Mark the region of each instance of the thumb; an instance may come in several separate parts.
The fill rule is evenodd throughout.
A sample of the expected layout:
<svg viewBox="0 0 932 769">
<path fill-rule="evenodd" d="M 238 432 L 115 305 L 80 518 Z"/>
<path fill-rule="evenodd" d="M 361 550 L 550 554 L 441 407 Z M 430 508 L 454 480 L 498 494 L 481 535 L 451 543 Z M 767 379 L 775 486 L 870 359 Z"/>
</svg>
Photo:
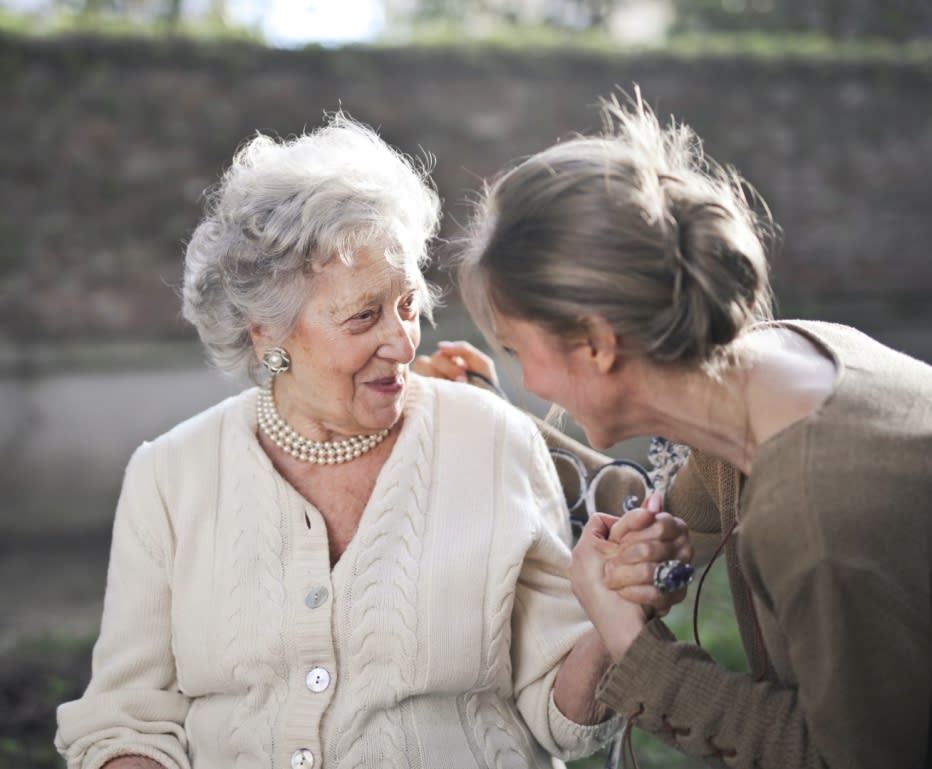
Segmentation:
<svg viewBox="0 0 932 769">
<path fill-rule="evenodd" d="M 646 501 L 644 505 L 645 509 L 655 514 L 662 511 L 663 501 L 663 494 L 660 492 L 653 492 Z"/>
</svg>

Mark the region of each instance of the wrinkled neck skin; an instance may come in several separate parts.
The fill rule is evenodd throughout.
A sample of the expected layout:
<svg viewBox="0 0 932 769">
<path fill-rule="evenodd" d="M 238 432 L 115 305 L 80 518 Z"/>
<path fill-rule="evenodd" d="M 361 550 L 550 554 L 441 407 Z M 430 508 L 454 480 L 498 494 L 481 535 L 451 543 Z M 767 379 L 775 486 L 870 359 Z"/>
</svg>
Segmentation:
<svg viewBox="0 0 932 769">
<path fill-rule="evenodd" d="M 715 376 L 698 366 L 682 367 L 655 364 L 644 358 L 627 359 L 605 376 L 604 393 L 616 393 L 616 398 L 607 400 L 606 427 L 615 442 L 640 435 L 659 435 L 698 449 L 732 464 L 746 475 L 750 475 L 756 450 L 764 442 L 793 423 L 811 414 L 830 394 L 834 385 L 835 364 L 824 352 L 794 331 L 778 328 L 767 328 L 743 335 L 734 344 L 734 363 L 730 363 Z"/>
<path fill-rule="evenodd" d="M 639 436 L 656 435 L 693 447 L 721 458 L 745 472 L 749 470 L 753 449 L 753 436 L 749 423 L 746 391 L 748 371 L 736 368 L 724 371 L 715 379 L 700 368 L 659 365 L 639 357 L 625 360 L 618 368 L 606 374 L 601 388 L 605 396 L 599 411 L 605 416 L 602 424 L 594 429 L 587 428 L 587 435 L 595 447 L 604 448 L 620 441 Z"/>
</svg>

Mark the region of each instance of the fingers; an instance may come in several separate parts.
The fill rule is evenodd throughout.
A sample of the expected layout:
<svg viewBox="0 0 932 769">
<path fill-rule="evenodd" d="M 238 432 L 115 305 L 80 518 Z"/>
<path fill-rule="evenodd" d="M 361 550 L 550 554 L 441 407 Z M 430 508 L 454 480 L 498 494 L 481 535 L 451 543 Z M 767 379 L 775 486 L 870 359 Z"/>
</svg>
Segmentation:
<svg viewBox="0 0 932 769">
<path fill-rule="evenodd" d="M 651 512 L 655 513 L 659 513 L 662 511 L 663 499 L 663 495 L 659 492 L 653 492 L 647 499 L 645 502 L 644 507 Z"/>
<path fill-rule="evenodd" d="M 617 591 L 618 595 L 632 603 L 655 609 L 658 616 L 663 616 L 668 613 L 670 608 L 684 600 L 688 593 L 687 587 L 671 593 L 662 593 L 655 588 L 639 585 Z"/>
<path fill-rule="evenodd" d="M 464 370 L 469 369 L 482 375 L 497 383 L 497 376 L 494 363 L 491 357 L 478 349 L 467 341 L 440 341 L 437 352 L 450 358 L 458 358 L 461 362 Z"/>
<path fill-rule="evenodd" d="M 630 602 L 652 607 L 662 614 L 666 613 L 671 607 L 685 598 L 687 594 L 687 587 L 671 592 L 663 592 L 654 586 L 654 576 L 658 562 L 642 562 L 634 564 L 620 563 L 617 558 L 607 558 L 603 570 L 603 584 Z"/>
<path fill-rule="evenodd" d="M 615 548 L 606 539 L 614 520 L 612 516 L 596 514 L 591 516 L 583 530 L 578 541 L 572 551 L 569 574 L 572 583 L 577 586 L 583 585 L 596 584 L 603 590 L 603 566 L 607 548 Z"/>
<path fill-rule="evenodd" d="M 628 513 L 613 525 L 609 533 L 609 541 L 618 546 L 615 555 L 607 555 L 603 570 L 603 582 L 608 589 L 616 591 L 627 600 L 645 606 L 653 607 L 661 615 L 686 596 L 686 588 L 672 593 L 662 593 L 654 584 L 654 576 L 658 563 L 676 559 L 688 564 L 693 558 L 693 550 L 687 527 L 683 521 L 665 512 L 652 513 L 645 507 Z M 645 505 L 656 507 L 656 501 L 648 500 Z"/>
<path fill-rule="evenodd" d="M 417 373 L 422 375 L 455 381 L 467 382 L 465 362 L 460 358 L 447 356 L 436 351 L 432 356 L 422 355 L 417 357 L 412 365 L 412 369 Z"/>
<path fill-rule="evenodd" d="M 618 521 L 617 517 L 602 513 L 595 513 L 590 517 L 582 531 L 576 547 L 580 546 L 593 548 L 603 555 L 609 555 L 616 556 L 618 547 L 608 540 L 608 536 L 614 524 Z"/>
<path fill-rule="evenodd" d="M 497 376 L 494 363 L 490 357 L 465 341 L 450 342 L 441 340 L 436 351 L 430 355 L 419 355 L 412 364 L 412 370 L 421 375 L 463 382 L 467 381 L 467 370 L 474 371 L 497 384 Z"/>
<path fill-rule="evenodd" d="M 691 548 L 688 539 L 679 539 L 667 541 L 656 539 L 647 541 L 630 543 L 626 540 L 617 546 L 616 562 L 620 565 L 633 565 L 643 563 L 654 565 L 661 561 L 677 559 L 686 562 L 690 562 Z"/>
<path fill-rule="evenodd" d="M 665 512 L 652 513 L 644 508 L 639 508 L 624 515 L 613 529 L 610 535 L 610 540 L 621 544 L 623 540 L 629 543 L 657 539 L 665 541 L 673 540 L 683 536 L 688 536 L 688 528 L 684 521 Z M 628 520 L 633 514 L 635 517 Z"/>
<path fill-rule="evenodd" d="M 673 559 L 679 560 L 685 563 L 692 563 L 694 556 L 694 548 L 688 538 L 681 539 L 675 541 L 676 549 L 676 554 Z"/>
<path fill-rule="evenodd" d="M 603 569 L 603 582 L 607 588 L 620 591 L 635 587 L 649 587 L 654 590 L 653 583 L 653 578 L 656 562 L 644 562 L 626 563 L 615 557 L 605 562 Z"/>
<path fill-rule="evenodd" d="M 609 537 L 613 542 L 621 542 L 624 538 L 633 536 L 633 534 L 645 531 L 655 522 L 656 514 L 642 507 L 628 512 L 616 521 L 618 522 L 612 527 Z M 649 534 L 646 538 L 652 538 Z"/>
<path fill-rule="evenodd" d="M 682 522 L 666 513 L 656 514 L 642 507 L 619 518 L 601 513 L 593 514 L 587 523 L 573 552 L 570 575 L 577 597 L 584 593 L 588 596 L 593 589 L 580 587 L 596 580 L 605 589 L 632 603 L 651 608 L 657 616 L 664 616 L 671 607 L 685 598 L 687 592 L 686 588 L 670 593 L 663 593 L 654 584 L 654 576 L 659 562 L 675 559 L 688 563 L 692 557 L 692 548 L 685 525 L 681 527 Z M 614 537 L 619 531 L 625 532 L 616 543 Z M 648 531 L 653 535 L 645 539 L 640 536 Z"/>
<path fill-rule="evenodd" d="M 430 356 L 424 355 L 418 355 L 411 365 L 411 369 L 416 373 L 423 376 L 436 376 L 431 361 Z"/>
</svg>

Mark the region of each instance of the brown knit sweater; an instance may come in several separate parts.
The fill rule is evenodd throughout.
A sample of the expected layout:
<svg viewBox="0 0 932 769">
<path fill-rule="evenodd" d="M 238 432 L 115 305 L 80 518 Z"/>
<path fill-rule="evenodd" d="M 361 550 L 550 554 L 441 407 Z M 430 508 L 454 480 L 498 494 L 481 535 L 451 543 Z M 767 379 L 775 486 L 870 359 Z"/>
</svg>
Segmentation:
<svg viewBox="0 0 932 769">
<path fill-rule="evenodd" d="M 666 506 L 698 532 L 725 532 L 737 518 L 740 523 L 725 552 L 741 636 L 755 676 L 726 671 L 697 646 L 677 641 L 659 619 L 648 624 L 620 663 L 607 672 L 600 685 L 599 698 L 645 730 L 657 734 L 689 754 L 734 767 L 786 769 L 821 766 L 830 769 L 918 769 L 931 766 L 932 699 L 932 369 L 849 328 L 817 322 L 783 322 L 823 346 L 835 359 L 838 371 L 834 391 L 818 410 L 759 446 L 751 475 L 745 479 L 732 467 L 695 451 L 675 482 Z"/>
</svg>

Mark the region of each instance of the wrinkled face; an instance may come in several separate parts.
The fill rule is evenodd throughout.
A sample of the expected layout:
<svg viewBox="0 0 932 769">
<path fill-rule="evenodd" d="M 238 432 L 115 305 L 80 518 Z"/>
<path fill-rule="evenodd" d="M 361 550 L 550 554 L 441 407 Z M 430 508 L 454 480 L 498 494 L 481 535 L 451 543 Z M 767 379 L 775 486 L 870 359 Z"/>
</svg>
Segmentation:
<svg viewBox="0 0 932 769">
<path fill-rule="evenodd" d="M 357 252 L 352 267 L 335 258 L 309 279 L 309 295 L 293 333 L 281 344 L 291 356 L 291 369 L 275 379 L 275 396 L 280 414 L 300 433 L 317 440 L 373 432 L 392 426 L 401 418 L 407 392 L 408 369 L 420 340 L 419 308 L 421 279 L 416 265 L 396 266 L 389 263 L 382 252 L 373 249 Z M 259 341 L 257 352 L 265 349 Z"/>
<path fill-rule="evenodd" d="M 584 342 L 573 343 L 559 337 L 535 323 L 498 314 L 495 318 L 495 332 L 498 340 L 520 365 L 525 389 L 543 399 L 562 407 L 584 430 L 590 443 L 598 448 L 612 445 L 616 439 L 606 430 L 609 421 L 604 398 L 598 392 L 600 380 L 591 360 L 591 348 Z"/>
</svg>

